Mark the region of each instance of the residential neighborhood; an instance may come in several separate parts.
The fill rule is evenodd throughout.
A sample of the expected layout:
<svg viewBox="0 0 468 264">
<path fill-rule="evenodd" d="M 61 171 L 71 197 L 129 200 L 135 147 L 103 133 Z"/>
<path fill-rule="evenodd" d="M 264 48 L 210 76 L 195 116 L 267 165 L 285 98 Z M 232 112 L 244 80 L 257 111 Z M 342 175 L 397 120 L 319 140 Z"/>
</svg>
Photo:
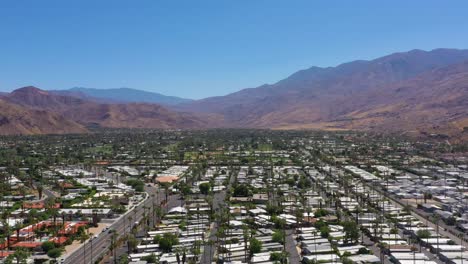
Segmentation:
<svg viewBox="0 0 468 264">
<path fill-rule="evenodd" d="M 96 137 L 93 141 L 85 143 L 79 137 L 53 136 L 49 138 L 25 138 L 17 142 L 7 137 L 2 139 L 1 200 L 2 220 L 0 224 L 1 260 L 5 263 L 145 263 L 230 263 L 234 264 L 251 263 L 393 263 L 398 264 L 425 263 L 429 264 L 448 263 L 462 264 L 468 258 L 467 245 L 468 213 L 466 157 L 460 152 L 446 153 L 439 145 L 426 142 L 371 139 L 363 141 L 360 133 L 258 132 L 239 131 L 235 133 L 222 131 L 174 132 L 153 131 L 141 137 L 129 137 L 125 132 Z M 24 146 L 32 146 L 30 150 L 23 152 Z"/>
</svg>

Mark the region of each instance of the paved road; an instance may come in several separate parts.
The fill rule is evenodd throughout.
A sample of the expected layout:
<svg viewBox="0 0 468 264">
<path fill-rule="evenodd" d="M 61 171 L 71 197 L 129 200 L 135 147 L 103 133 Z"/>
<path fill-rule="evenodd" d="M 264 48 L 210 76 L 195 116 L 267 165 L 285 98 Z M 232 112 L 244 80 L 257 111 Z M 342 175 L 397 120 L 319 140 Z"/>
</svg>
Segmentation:
<svg viewBox="0 0 468 264">
<path fill-rule="evenodd" d="M 216 233 L 218 229 L 218 225 L 215 221 L 212 225 L 212 229 L 210 230 L 210 234 L 209 241 L 211 241 L 211 244 L 207 243 L 205 244 L 204 249 L 202 255 L 200 259 L 200 264 L 211 264 L 213 259 L 213 256 L 215 252 L 216 246 L 215 241 L 216 243 Z M 221 206 L 225 205 L 225 202 L 226 190 L 230 188 L 236 177 L 233 174 L 230 178 L 230 179 L 229 183 L 226 189 L 221 192 L 217 193 L 214 194 L 213 201 L 213 209 L 214 211 L 218 211 Z"/>
<path fill-rule="evenodd" d="M 183 201 L 180 200 L 180 194 L 169 195 L 167 204 L 162 208 L 165 213 L 172 208 L 179 206 L 181 206 Z M 159 190 L 153 187 L 146 187 L 146 191 L 155 195 L 153 200 L 150 204 L 154 201 L 157 205 L 160 200 L 161 202 L 165 197 L 164 191 Z M 121 247 L 117 248 L 115 254 L 118 261 L 123 255 L 128 253 L 127 243 L 122 243 Z M 137 232 L 137 237 L 144 237 L 147 233 L 141 228 Z M 114 256 L 109 256 L 104 263 L 114 263 Z M 150 225 L 156 221 L 153 218 L 153 214 L 149 213 L 148 218 L 149 216 L 149 221 Z"/>
<path fill-rule="evenodd" d="M 390 195 L 379 186 L 375 186 L 375 190 L 380 193 L 384 196 L 387 197 L 391 204 L 396 207 L 400 208 L 405 207 L 400 200 Z M 436 255 L 427 250 L 423 247 L 424 250 L 420 251 L 425 254 L 430 260 L 439 263 L 444 263 L 438 259 Z M 374 244 L 373 246 L 369 247 L 375 255 L 380 257 L 380 249 Z M 418 219 L 423 223 L 427 222 L 423 217 L 414 212 L 414 210 L 410 213 Z M 402 229 L 398 228 L 399 235 L 403 238 L 409 239 L 410 236 L 403 233 Z M 435 229 L 435 225 L 428 221 L 427 225 L 432 227 Z M 366 186 L 367 188 L 371 188 L 367 182 L 363 182 L 363 186 Z M 415 247 L 420 248 L 422 245 L 414 244 Z M 384 260 L 385 263 L 390 263 L 386 257 Z M 447 232 L 440 231 L 439 233 L 443 234 L 447 234 Z M 350 193 L 355 193 L 352 189 Z M 367 240 L 369 239 L 364 239 Z M 453 240 L 456 241 L 458 240 Z"/>
<path fill-rule="evenodd" d="M 48 197 L 46 198 L 56 198 L 61 196 L 55 192 L 52 191 L 46 188 L 44 188 L 43 191 L 43 197 L 44 195 Z"/>
<path fill-rule="evenodd" d="M 111 242 L 111 233 L 107 231 L 100 234 L 96 234 L 97 237 L 91 239 L 72 253 L 65 257 L 64 264 L 87 263 L 92 263 L 108 252 Z M 119 237 L 122 237 L 130 232 L 135 222 L 139 222 L 143 219 L 145 212 L 145 207 L 150 208 L 154 202 L 151 195 L 156 193 L 156 188 L 152 187 L 145 187 L 148 194 L 147 199 L 139 205 L 135 207 L 120 218 L 110 226 L 109 230 L 115 230 Z M 156 195 L 153 199 L 159 199 Z"/>
<path fill-rule="evenodd" d="M 434 228 L 435 231 L 439 225 L 439 234 L 447 237 L 458 244 L 460 243 L 460 235 L 467 241 L 468 241 L 467 237 L 464 233 L 457 229 L 452 226 L 447 226 L 441 219 L 439 222 L 436 226 L 432 221 L 427 221 L 427 218 L 431 218 L 432 214 L 423 211 L 412 206 L 410 206 L 411 210 L 411 214 L 423 223 L 427 224 L 430 227 Z M 387 197 L 391 203 L 395 206 L 400 207 L 404 207 L 404 202 L 397 198 L 391 195 L 387 192 L 383 190 L 379 187 L 380 188 L 376 188 L 377 191 L 382 193 L 385 197 Z"/>
<path fill-rule="evenodd" d="M 366 246 L 373 254 L 381 259 L 383 258 L 383 263 L 386 264 L 392 264 L 386 255 L 383 254 L 381 250 L 377 245 L 377 244 L 372 241 L 367 235 L 362 233 L 362 231 L 360 231 L 361 236 L 363 239 L 363 241 L 360 241 L 365 245 L 369 245 L 371 246 Z M 336 176 L 330 175 L 335 183 L 337 183 L 340 187 L 341 188 L 346 188 L 340 183 L 342 182 L 337 181 L 338 177 L 339 176 Z M 346 213 L 341 216 L 344 217 L 346 221 L 354 221 L 354 217 L 352 217 L 347 213 Z M 355 199 L 356 198 L 356 194 L 352 188 L 348 196 L 353 198 Z M 327 189 L 323 186 L 323 182 L 319 182 L 320 187 L 324 190 Z M 324 192 L 322 196 L 326 199 L 327 199 L 325 192 Z M 344 207 L 340 205 L 341 209 L 345 209 Z M 362 206 L 367 207 L 367 203 Z M 328 172 L 323 172 L 326 173 Z"/>
<path fill-rule="evenodd" d="M 210 235 L 209 240 L 212 241 L 213 245 L 211 245 L 207 243 L 204 247 L 203 253 L 201 257 L 200 262 L 202 264 L 209 264 L 212 262 L 215 251 L 216 232 L 217 232 L 218 226 L 216 222 L 212 223 L 212 228 L 210 231 Z M 213 210 L 216 212 L 220 208 L 220 204 L 224 202 L 224 199 L 226 195 L 226 191 L 222 191 L 222 192 L 214 194 L 213 203 Z"/>
<path fill-rule="evenodd" d="M 294 234 L 294 230 L 286 230 L 286 252 L 287 252 L 290 254 L 288 255 L 289 263 L 293 264 L 294 263 L 301 263 L 301 257 L 298 252 L 296 245 L 296 241 L 295 241 L 293 236 Z"/>
</svg>

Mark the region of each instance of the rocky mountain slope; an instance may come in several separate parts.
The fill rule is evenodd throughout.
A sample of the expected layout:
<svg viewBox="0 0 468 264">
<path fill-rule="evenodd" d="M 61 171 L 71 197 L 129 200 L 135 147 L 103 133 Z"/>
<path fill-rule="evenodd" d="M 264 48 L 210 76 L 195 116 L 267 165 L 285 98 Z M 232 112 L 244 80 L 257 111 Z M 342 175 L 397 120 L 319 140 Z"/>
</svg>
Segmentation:
<svg viewBox="0 0 468 264">
<path fill-rule="evenodd" d="M 0 135 L 33 134 L 79 133 L 84 133 L 88 130 L 82 125 L 63 117 L 63 116 L 47 111 L 35 109 L 30 109 L 10 103 L 0 98 Z"/>
<path fill-rule="evenodd" d="M 439 49 L 431 51 L 416 50 L 393 54 L 370 61 L 355 61 L 328 68 L 313 67 L 297 72 L 275 84 L 246 89 L 224 96 L 213 97 L 184 103 L 168 108 L 157 104 L 143 103 L 118 103 L 95 100 L 78 91 L 65 93 L 49 92 L 32 87 L 25 87 L 8 94 L 0 95 L 2 107 L 7 110 L 1 112 L 0 133 L 50 133 L 56 130 L 61 133 L 66 133 L 86 131 L 86 127 L 133 128 L 202 128 L 227 127 L 289 129 L 326 129 L 339 130 L 346 129 L 369 130 L 417 135 L 444 134 L 461 139 L 468 139 L 468 50 Z"/>
<path fill-rule="evenodd" d="M 159 128 L 163 129 L 180 128 L 202 128 L 215 127 L 223 121 L 219 116 L 208 114 L 195 114 L 171 111 L 157 104 L 132 103 L 128 104 L 103 103 L 72 96 L 60 95 L 33 87 L 25 87 L 16 90 L 2 97 L 2 101 L 5 107 L 10 106 L 13 111 L 2 113 L 10 122 L 0 126 L 0 133 L 6 134 L 19 133 L 23 134 L 44 133 L 62 133 L 87 132 L 86 127 L 121 128 Z M 20 120 L 36 120 L 29 127 L 18 123 L 19 128 L 15 130 L 4 125 L 15 126 Z M 41 114 L 44 118 L 33 118 Z M 75 124 L 77 128 L 70 127 L 70 124 Z M 52 121 L 56 121 L 56 129 Z M 12 119 L 11 113 L 16 117 Z"/>
<path fill-rule="evenodd" d="M 464 75 L 467 71 L 464 61 L 468 60 L 468 50 L 438 49 L 429 52 L 418 50 L 393 54 L 370 61 L 356 61 L 329 68 L 314 67 L 294 73 L 289 77 L 274 84 L 247 89 L 221 97 L 213 97 L 181 105 L 179 109 L 222 114 L 229 123 L 242 127 L 281 128 L 295 129 L 300 128 L 339 129 L 369 129 L 385 131 L 427 133 L 439 131 L 450 133 L 459 133 L 463 131 L 464 118 L 468 116 L 468 109 L 462 99 L 455 101 L 455 98 L 467 98 Z M 459 127 L 456 132 L 453 126 Z"/>
</svg>

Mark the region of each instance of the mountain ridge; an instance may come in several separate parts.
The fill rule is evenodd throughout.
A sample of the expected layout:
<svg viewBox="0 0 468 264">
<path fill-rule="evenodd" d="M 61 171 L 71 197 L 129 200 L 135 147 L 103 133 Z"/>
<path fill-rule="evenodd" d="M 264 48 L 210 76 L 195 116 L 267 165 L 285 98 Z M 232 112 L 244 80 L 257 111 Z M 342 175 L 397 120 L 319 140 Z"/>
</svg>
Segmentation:
<svg viewBox="0 0 468 264">
<path fill-rule="evenodd" d="M 248 88 L 223 96 L 218 96 L 167 106 L 149 103 L 126 103 L 102 100 L 84 95 L 79 91 L 70 91 L 61 94 L 55 91 L 45 91 L 32 87 L 22 88 L 1 97 L 6 102 L 28 110 L 41 110 L 50 112 L 85 127 L 92 125 L 114 128 L 120 127 L 173 128 L 215 128 L 219 127 L 240 128 L 296 129 L 367 130 L 424 135 L 435 133 L 445 134 L 460 138 L 468 139 L 468 50 L 446 49 L 436 49 L 431 51 L 416 50 L 395 53 L 372 60 L 358 60 L 341 64 L 334 67 L 311 67 L 296 72 L 273 84 L 267 84 L 254 88 Z"/>
<path fill-rule="evenodd" d="M 191 99 L 182 98 L 174 96 L 169 96 L 154 92 L 124 87 L 120 88 L 111 88 L 103 89 L 80 87 L 74 87 L 66 90 L 51 90 L 49 91 L 58 94 L 79 97 L 90 100 L 94 100 L 102 102 L 119 103 L 152 103 L 164 105 L 174 105 L 182 103 L 186 103 L 192 101 Z"/>
<path fill-rule="evenodd" d="M 76 124 L 77 128 L 69 131 L 65 130 L 56 129 L 58 133 L 67 133 L 76 131 L 81 132 L 88 132 L 87 127 L 118 128 L 150 128 L 171 129 L 175 128 L 194 129 L 198 129 L 212 127 L 217 127 L 217 124 L 222 122 L 219 116 L 207 114 L 196 114 L 172 111 L 158 104 L 140 103 L 106 103 L 94 101 L 43 90 L 32 86 L 28 86 L 15 90 L 8 94 L 1 97 L 3 104 L 15 107 L 16 111 L 25 115 L 42 112 L 44 116 L 49 116 L 62 121 L 65 126 L 69 123 Z M 42 124 L 35 124 L 36 130 L 17 130 L 25 134 L 43 133 L 40 131 L 47 131 L 47 133 L 54 133 L 46 128 L 50 122 Z M 0 124 L 0 134 L 4 131 L 13 131 L 13 129 L 8 129 Z M 5 115 L 3 116 L 8 119 L 10 117 Z"/>
</svg>

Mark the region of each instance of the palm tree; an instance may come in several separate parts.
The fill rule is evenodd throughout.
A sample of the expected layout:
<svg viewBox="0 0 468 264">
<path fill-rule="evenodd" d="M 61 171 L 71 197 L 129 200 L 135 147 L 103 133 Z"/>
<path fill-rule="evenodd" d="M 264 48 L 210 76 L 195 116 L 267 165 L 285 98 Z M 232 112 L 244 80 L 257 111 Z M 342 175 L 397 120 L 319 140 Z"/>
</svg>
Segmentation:
<svg viewBox="0 0 468 264">
<path fill-rule="evenodd" d="M 38 194 L 38 198 L 40 199 L 42 198 L 43 188 L 42 184 L 38 184 L 37 187 Z"/>
<path fill-rule="evenodd" d="M 243 231 L 244 247 L 244 261 L 247 262 L 247 255 L 248 247 L 248 243 L 247 243 L 250 236 L 249 233 L 249 228 L 247 226 L 243 225 L 242 227 Z"/>
<path fill-rule="evenodd" d="M 209 254 L 209 263 L 213 263 L 212 262 L 213 255 L 212 250 L 215 243 L 213 240 L 210 239 L 206 242 L 210 249 Z"/>
<path fill-rule="evenodd" d="M 2 257 L 4 252 L 5 246 L 6 245 L 4 245 L 6 241 L 5 237 L 1 236 L 0 239 L 0 244 L 1 248 L 2 252 L 1 250 L 2 254 L 1 253 Z"/>
<path fill-rule="evenodd" d="M 20 238 L 20 233 L 19 235 L 21 228 L 21 223 L 17 222 L 13 227 L 13 228 L 16 232 L 17 242 Z"/>
<path fill-rule="evenodd" d="M 153 193 L 152 195 L 151 193 L 152 203 L 152 212 L 153 218 L 152 225 L 154 229 L 156 216 L 155 207 L 156 207 L 155 202 L 155 196 L 157 196 Z"/>
<path fill-rule="evenodd" d="M 399 228 L 394 227 L 390 230 L 390 234 L 394 234 L 394 237 L 395 241 L 397 240 L 397 236 L 399 232 L 398 229 Z"/>
<path fill-rule="evenodd" d="M 113 255 L 114 263 L 118 262 L 117 261 L 116 250 L 115 251 L 116 245 L 116 241 L 118 237 L 118 235 L 115 229 L 111 229 L 109 232 L 111 233 L 111 246 L 110 246 L 112 257 Z"/>
<path fill-rule="evenodd" d="M 13 254 L 9 255 L 5 261 L 7 264 L 13 263 L 14 259 L 16 262 L 16 264 L 25 263 L 26 263 L 26 261 L 31 254 L 29 251 L 23 248 L 19 247 L 20 248 L 16 248 L 15 252 Z"/>
<path fill-rule="evenodd" d="M 174 248 L 174 253 L 176 254 L 176 258 L 177 264 L 181 264 L 180 252 L 181 253 L 182 253 L 180 248 L 176 248 L 175 250 Z"/>
<path fill-rule="evenodd" d="M 360 215 L 362 212 L 362 208 L 358 205 L 357 207 L 356 205 L 355 211 L 356 215 L 356 219 L 355 220 L 358 225 L 359 223 L 359 219 Z"/>
<path fill-rule="evenodd" d="M 210 208 L 210 216 L 212 215 L 213 211 L 213 196 L 211 195 L 209 195 L 205 197 L 205 200 L 208 204 Z"/>
<path fill-rule="evenodd" d="M 7 239 L 6 241 L 7 243 L 7 249 L 11 248 L 10 247 L 11 230 L 11 229 L 7 221 L 5 220 L 7 219 L 4 219 L 2 220 L 3 232 Z"/>
<path fill-rule="evenodd" d="M 162 207 L 157 207 L 156 210 L 156 215 L 157 219 L 156 224 L 158 226 L 161 220 L 164 215 L 164 213 L 162 209 L 160 208 Z"/>
</svg>

